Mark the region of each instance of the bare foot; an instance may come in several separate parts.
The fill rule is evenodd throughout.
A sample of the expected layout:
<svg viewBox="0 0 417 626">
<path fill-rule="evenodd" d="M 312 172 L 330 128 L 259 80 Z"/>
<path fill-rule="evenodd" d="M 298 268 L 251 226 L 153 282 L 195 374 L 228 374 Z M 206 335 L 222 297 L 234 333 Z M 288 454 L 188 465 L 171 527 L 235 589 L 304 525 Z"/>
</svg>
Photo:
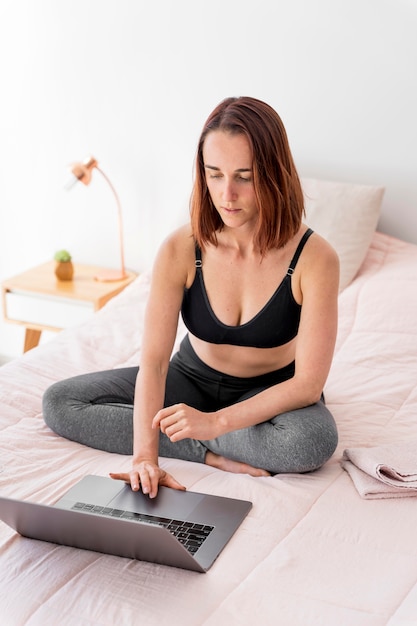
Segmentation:
<svg viewBox="0 0 417 626">
<path fill-rule="evenodd" d="M 207 451 L 205 459 L 205 463 L 210 466 L 233 473 L 240 473 L 247 474 L 254 477 L 268 476 L 272 475 L 264 469 L 257 468 L 245 463 L 232 460 L 209 451 Z"/>
</svg>

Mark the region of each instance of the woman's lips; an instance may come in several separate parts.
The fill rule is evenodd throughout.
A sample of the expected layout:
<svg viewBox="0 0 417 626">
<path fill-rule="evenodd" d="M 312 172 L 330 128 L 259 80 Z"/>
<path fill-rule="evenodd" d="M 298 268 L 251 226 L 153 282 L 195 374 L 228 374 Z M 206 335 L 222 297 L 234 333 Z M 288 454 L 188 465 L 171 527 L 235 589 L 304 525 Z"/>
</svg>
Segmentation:
<svg viewBox="0 0 417 626">
<path fill-rule="evenodd" d="M 240 211 L 242 210 L 238 208 L 234 208 L 222 207 L 222 211 L 223 210 L 228 213 L 232 214 Z"/>
</svg>

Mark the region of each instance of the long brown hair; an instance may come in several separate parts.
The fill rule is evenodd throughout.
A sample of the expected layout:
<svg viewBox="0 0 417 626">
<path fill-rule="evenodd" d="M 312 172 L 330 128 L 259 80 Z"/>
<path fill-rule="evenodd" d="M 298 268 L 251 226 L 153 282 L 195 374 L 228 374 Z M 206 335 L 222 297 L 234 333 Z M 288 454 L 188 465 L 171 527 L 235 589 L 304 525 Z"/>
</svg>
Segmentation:
<svg viewBox="0 0 417 626">
<path fill-rule="evenodd" d="M 206 137 L 210 132 L 218 130 L 247 136 L 252 153 L 253 182 L 259 213 L 258 225 L 255 235 L 255 243 L 263 256 L 269 249 L 283 246 L 299 231 L 304 213 L 304 200 L 300 182 L 290 150 L 287 136 L 283 123 L 274 109 L 262 101 L 249 97 L 225 98 L 209 116 L 203 128 L 198 145 L 195 166 L 195 179 L 190 204 L 191 222 L 194 238 L 202 249 L 207 242 L 216 245 L 217 241 L 216 233 L 222 229 L 223 223 L 211 200 L 206 183 L 203 156 L 203 148 Z"/>
</svg>

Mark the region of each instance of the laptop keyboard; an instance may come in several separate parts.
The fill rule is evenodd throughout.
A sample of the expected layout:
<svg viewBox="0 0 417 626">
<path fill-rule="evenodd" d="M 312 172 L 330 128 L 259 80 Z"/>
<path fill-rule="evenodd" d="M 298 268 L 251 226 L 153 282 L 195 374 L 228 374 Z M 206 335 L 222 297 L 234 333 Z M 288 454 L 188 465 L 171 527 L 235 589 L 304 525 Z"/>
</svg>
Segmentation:
<svg viewBox="0 0 417 626">
<path fill-rule="evenodd" d="M 72 510 L 82 511 L 86 512 L 115 518 L 119 518 L 137 522 L 144 522 L 166 527 L 191 554 L 195 554 L 213 530 L 215 526 L 199 524 L 187 521 L 173 519 L 143 514 L 107 507 L 103 507 L 91 504 L 81 502 L 77 502 L 72 506 Z"/>
</svg>

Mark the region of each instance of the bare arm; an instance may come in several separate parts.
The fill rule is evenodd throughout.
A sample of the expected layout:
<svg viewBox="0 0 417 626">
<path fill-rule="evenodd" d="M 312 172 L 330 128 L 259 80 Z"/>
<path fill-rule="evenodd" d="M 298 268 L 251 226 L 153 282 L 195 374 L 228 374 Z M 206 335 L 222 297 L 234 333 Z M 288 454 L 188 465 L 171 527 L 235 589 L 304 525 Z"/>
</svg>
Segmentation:
<svg viewBox="0 0 417 626">
<path fill-rule="evenodd" d="M 140 367 L 136 383 L 133 421 L 134 425 L 133 456 L 132 471 L 128 474 L 113 474 L 111 477 L 129 481 L 134 490 L 141 488 L 143 492 L 155 496 L 159 484 L 184 489 L 174 478 L 159 468 L 158 459 L 159 430 L 152 427 L 152 419 L 164 405 L 165 385 L 169 362 L 177 331 L 178 319 L 185 285 L 187 280 L 188 252 L 194 248 L 187 229 L 183 228 L 172 235 L 162 245 L 155 262 L 152 275 L 151 287 L 145 316 L 144 335 Z"/>
</svg>

